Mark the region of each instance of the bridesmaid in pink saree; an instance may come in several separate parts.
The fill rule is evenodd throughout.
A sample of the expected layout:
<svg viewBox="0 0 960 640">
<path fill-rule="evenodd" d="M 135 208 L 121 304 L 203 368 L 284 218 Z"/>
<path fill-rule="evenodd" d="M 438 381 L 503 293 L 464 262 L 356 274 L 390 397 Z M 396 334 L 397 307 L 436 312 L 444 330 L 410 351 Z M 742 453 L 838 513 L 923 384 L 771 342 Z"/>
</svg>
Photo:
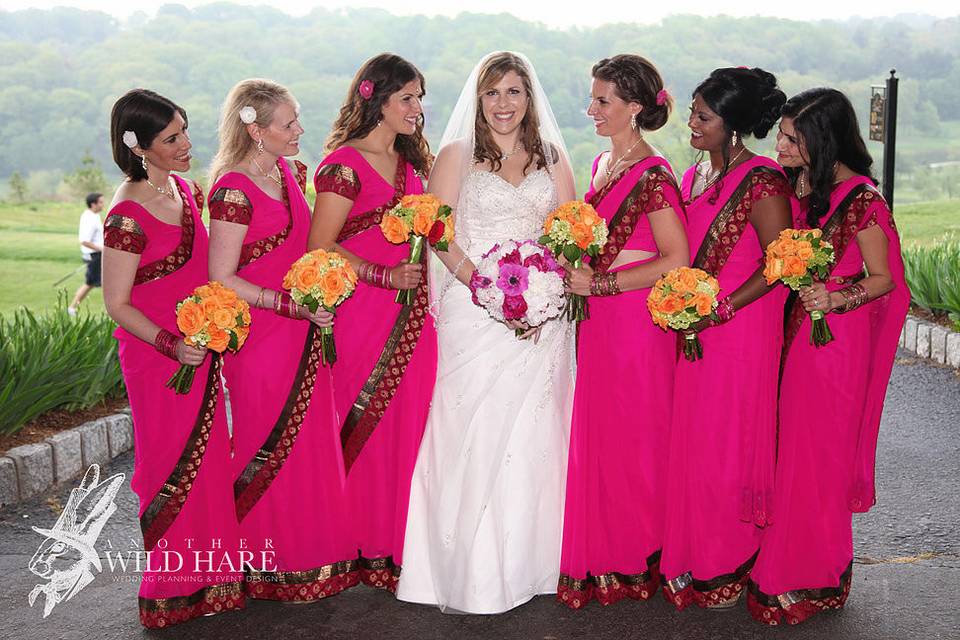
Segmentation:
<svg viewBox="0 0 960 640">
<path fill-rule="evenodd" d="M 852 513 L 867 512 L 875 502 L 874 469 L 878 431 L 887 385 L 910 296 L 905 280 L 898 235 L 891 212 L 876 188 L 870 173 L 872 161 L 861 138 L 854 109 L 842 92 L 819 87 L 797 95 L 785 104 L 778 139 L 779 160 L 792 176 L 804 212 L 795 221 L 800 228 L 820 228 L 834 247 L 836 259 L 827 282 L 804 289 L 788 315 L 779 406 L 779 440 L 775 490 L 776 521 L 767 530 L 751 578 L 748 601 L 751 616 L 765 624 L 798 623 L 823 610 L 843 608 L 850 589 L 853 554 Z M 825 311 L 835 340 L 819 348 L 810 345 L 809 310 Z"/>
<path fill-rule="evenodd" d="M 424 78 L 413 65 L 396 55 L 382 54 L 367 61 L 356 74 L 326 145 L 328 152 L 314 176 L 317 195 L 309 243 L 310 248 L 334 248 L 348 257 L 361 278 L 353 297 L 338 313 L 338 325 L 351 330 L 337 334 L 338 359 L 335 366 L 339 440 L 346 470 L 347 516 L 340 521 L 351 528 L 354 554 L 359 548 L 360 576 L 365 584 L 395 592 L 400 570 L 411 479 L 426 420 L 436 374 L 437 345 L 434 324 L 427 307 L 426 250 L 419 264 L 406 264 L 409 246 L 389 244 L 379 227 L 382 216 L 406 194 L 423 193 L 421 178 L 429 169 L 431 155 L 422 131 Z M 395 303 L 396 289 L 415 289 L 413 305 Z"/>
<path fill-rule="evenodd" d="M 207 281 L 207 234 L 201 219 L 202 191 L 194 184 L 169 172 L 189 170 L 191 148 L 185 111 L 166 98 L 144 88 L 128 92 L 115 103 L 111 117 L 111 140 L 115 162 L 127 178 L 118 190 L 105 223 L 103 285 L 106 310 L 118 325 L 119 356 L 134 423 L 135 461 L 131 486 L 140 501 L 139 517 L 150 568 L 144 571 L 139 596 L 140 621 L 147 628 L 161 628 L 200 616 L 244 608 L 243 574 L 240 568 L 238 523 L 231 507 L 228 431 L 220 382 L 221 357 L 185 344 L 176 324 L 176 304 Z M 164 385 L 181 363 L 199 367 L 190 393 L 181 396 Z M 197 559 L 210 553 L 211 564 L 204 568 Z M 171 552 L 165 565 L 159 549 Z M 177 570 L 178 556 L 184 564 Z"/>
<path fill-rule="evenodd" d="M 679 359 L 674 384 L 674 403 L 667 472 L 667 512 L 662 567 L 665 597 L 681 610 L 693 602 L 702 607 L 719 608 L 734 605 L 742 593 L 759 546 L 762 529 L 770 522 L 775 450 L 777 385 L 782 338 L 784 287 L 767 287 L 762 272 L 765 246 L 790 225 L 796 201 L 782 168 L 770 159 L 752 154 L 744 145 L 744 136 L 764 137 L 776 121 L 786 96 L 777 88 L 774 76 L 760 69 L 728 68 L 715 70 L 694 92 L 689 121 L 692 147 L 709 153 L 709 161 L 692 166 L 682 178 L 693 264 L 718 278 L 721 288 L 717 322 L 706 320 L 699 325 L 704 356 L 695 362 Z"/>
<path fill-rule="evenodd" d="M 332 315 L 320 309 L 316 314 L 296 304 L 282 288 L 282 279 L 292 263 L 306 252 L 311 213 L 304 195 L 306 167 L 297 161 L 292 168 L 284 158 L 299 153 L 298 139 L 303 132 L 298 119 L 298 104 L 285 88 L 267 80 L 252 79 L 239 82 L 225 99 L 220 126 L 220 147 L 212 165 L 210 274 L 236 290 L 251 305 L 252 321 L 248 341 L 237 354 L 226 361 L 225 374 L 233 417 L 234 484 L 235 508 L 243 536 L 261 564 L 248 569 L 247 593 L 251 598 L 307 602 L 330 596 L 358 583 L 355 553 L 344 524 L 343 467 L 337 436 L 330 369 L 321 365 L 319 328 L 332 324 Z"/>
<path fill-rule="evenodd" d="M 646 302 L 650 287 L 665 271 L 688 264 L 689 255 L 678 186 L 669 165 L 643 138 L 643 131 L 657 130 L 667 122 L 672 102 L 654 65 L 637 55 L 620 55 L 600 61 L 594 66 L 590 109 L 597 134 L 611 138 L 611 151 L 599 154 L 593 165 L 591 186 L 585 198 L 609 224 L 609 241 L 599 257 L 582 269 L 570 271 L 570 291 L 589 297 L 590 318 L 580 325 L 564 520 L 561 565 L 557 599 L 572 608 L 584 607 L 594 596 L 603 606 L 627 597 L 646 600 L 655 594 L 660 582 L 658 564 L 661 546 L 664 504 L 665 451 L 670 420 L 676 339 L 650 322 Z"/>
</svg>

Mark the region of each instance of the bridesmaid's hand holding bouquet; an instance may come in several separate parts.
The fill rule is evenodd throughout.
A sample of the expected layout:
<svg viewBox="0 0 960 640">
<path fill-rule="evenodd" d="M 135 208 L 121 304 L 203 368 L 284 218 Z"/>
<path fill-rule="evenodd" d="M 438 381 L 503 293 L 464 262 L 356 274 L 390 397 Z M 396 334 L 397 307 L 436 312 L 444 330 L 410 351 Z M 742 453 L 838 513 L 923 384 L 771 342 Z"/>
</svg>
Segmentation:
<svg viewBox="0 0 960 640">
<path fill-rule="evenodd" d="M 544 235 L 539 238 L 538 242 L 547 247 L 557 256 L 563 256 L 575 270 L 582 268 L 584 255 L 596 258 L 607 241 L 608 231 L 605 221 L 592 206 L 582 201 L 575 200 L 564 203 L 548 215 L 544 225 Z M 579 321 L 590 318 L 586 296 L 570 293 L 567 297 L 567 301 L 564 313 L 569 321 Z"/>
<path fill-rule="evenodd" d="M 655 324 L 665 330 L 669 328 L 684 332 L 684 355 L 688 361 L 695 361 L 703 357 L 703 348 L 696 332 L 689 330 L 705 319 L 718 320 L 714 312 L 718 305 L 717 297 L 720 290 L 718 281 L 703 270 L 689 267 L 679 267 L 668 272 L 655 283 L 647 299 L 647 307 Z"/>
<path fill-rule="evenodd" d="M 435 195 L 428 194 L 407 195 L 402 198 L 400 203 L 383 216 L 380 226 L 385 238 L 393 244 L 410 243 L 409 264 L 420 263 L 424 240 L 437 250 L 447 252 L 449 244 L 454 238 L 454 221 L 451 207 L 442 203 Z M 401 289 L 397 294 L 396 301 L 401 304 L 411 305 L 416 295 L 413 289 Z"/>
<path fill-rule="evenodd" d="M 829 277 L 829 266 L 835 261 L 834 250 L 831 244 L 822 238 L 822 231 L 818 229 L 788 229 L 781 231 L 779 237 L 768 245 L 767 249 L 763 274 L 768 285 L 780 280 L 791 289 L 797 291 L 813 284 L 816 276 L 816 280 L 822 281 Z M 818 347 L 825 345 L 834 339 L 821 310 L 813 310 L 809 312 L 812 322 L 811 343 Z"/>
<path fill-rule="evenodd" d="M 215 280 L 196 288 L 192 294 L 176 305 L 177 326 L 185 336 L 184 341 L 187 345 L 222 353 L 229 350 L 235 352 L 242 347 L 248 335 L 251 319 L 249 305 L 232 290 Z M 198 365 L 182 364 L 165 385 L 179 394 L 189 393 Z"/>
<path fill-rule="evenodd" d="M 313 314 L 321 307 L 333 314 L 338 306 L 353 294 L 357 280 L 357 275 L 349 261 L 336 252 L 317 249 L 306 254 L 292 264 L 283 280 L 283 287 L 290 291 L 290 295 L 297 304 L 307 307 Z M 328 366 L 333 364 L 337 358 L 332 326 L 320 327 L 323 363 Z"/>
</svg>

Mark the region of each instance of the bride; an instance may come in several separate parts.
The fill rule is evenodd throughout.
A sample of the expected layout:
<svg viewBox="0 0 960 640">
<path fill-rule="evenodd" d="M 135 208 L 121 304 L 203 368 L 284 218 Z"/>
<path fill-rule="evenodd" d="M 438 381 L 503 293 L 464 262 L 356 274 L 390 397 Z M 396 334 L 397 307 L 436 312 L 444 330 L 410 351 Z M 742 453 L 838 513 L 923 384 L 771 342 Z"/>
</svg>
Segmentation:
<svg viewBox="0 0 960 640">
<path fill-rule="evenodd" d="M 456 238 L 449 251 L 431 256 L 431 313 L 435 314 L 439 345 L 438 378 L 413 478 L 398 599 L 438 605 L 445 611 L 491 614 L 509 610 L 539 595 L 557 591 L 568 441 L 574 379 L 574 325 L 558 318 L 538 328 L 499 323 L 472 302 L 468 282 L 478 260 L 497 242 L 539 238 L 546 215 L 560 203 L 575 198 L 572 171 L 558 127 L 536 74 L 524 55 L 500 51 L 485 56 L 470 74 L 447 126 L 427 189 L 446 203 L 456 204 Z M 521 341 L 516 338 L 514 328 L 527 329 Z"/>
</svg>

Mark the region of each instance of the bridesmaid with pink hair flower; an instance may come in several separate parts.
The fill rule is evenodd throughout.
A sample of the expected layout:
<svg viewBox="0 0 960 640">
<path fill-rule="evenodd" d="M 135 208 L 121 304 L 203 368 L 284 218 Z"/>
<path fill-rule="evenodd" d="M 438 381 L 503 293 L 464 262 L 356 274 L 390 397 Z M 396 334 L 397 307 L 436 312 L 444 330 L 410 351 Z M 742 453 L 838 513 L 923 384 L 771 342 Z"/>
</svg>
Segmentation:
<svg viewBox="0 0 960 640">
<path fill-rule="evenodd" d="M 580 323 L 577 356 L 577 374 L 571 432 L 558 600 L 573 608 L 584 607 L 593 597 L 605 606 L 626 597 L 645 601 L 656 593 L 660 580 L 658 564 L 663 535 L 665 451 L 671 412 L 676 337 L 652 324 L 645 304 L 652 284 L 666 271 L 688 264 L 689 256 L 682 203 L 676 180 L 666 160 L 644 139 L 644 132 L 657 130 L 667 122 L 672 104 L 656 66 L 641 56 L 626 54 L 602 60 L 594 66 L 589 115 L 593 118 L 597 134 L 610 138 L 611 150 L 600 154 L 594 161 L 590 188 L 585 198 L 609 224 L 608 242 L 590 266 L 571 270 L 569 291 L 589 297 L 590 318 Z"/>
<path fill-rule="evenodd" d="M 385 53 L 369 59 L 356 73 L 326 144 L 327 154 L 313 176 L 317 194 L 309 241 L 310 248 L 336 249 L 350 260 L 360 279 L 351 300 L 338 311 L 338 324 L 352 330 L 338 335 L 335 394 L 339 419 L 337 427 L 346 471 L 346 515 L 342 520 L 360 553 L 360 578 L 366 585 L 395 591 L 400 572 L 411 478 L 426 421 L 436 374 L 437 350 L 434 323 L 427 309 L 426 250 L 419 263 L 408 264 L 409 245 L 389 243 L 379 225 L 384 215 L 405 195 L 423 193 L 422 179 L 433 161 L 423 131 L 424 78 L 413 64 L 396 55 Z M 397 304 L 396 290 L 414 291 L 412 305 Z"/>
</svg>

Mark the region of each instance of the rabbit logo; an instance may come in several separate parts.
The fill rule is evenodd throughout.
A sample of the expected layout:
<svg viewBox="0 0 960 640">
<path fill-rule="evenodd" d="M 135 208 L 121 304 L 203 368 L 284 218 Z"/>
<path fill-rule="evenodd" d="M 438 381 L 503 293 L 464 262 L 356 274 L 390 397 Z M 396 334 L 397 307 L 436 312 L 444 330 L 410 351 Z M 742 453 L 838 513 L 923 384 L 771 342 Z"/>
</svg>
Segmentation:
<svg viewBox="0 0 960 640">
<path fill-rule="evenodd" d="M 46 537 L 29 563 L 29 571 L 49 582 L 35 586 L 28 596 L 29 605 L 33 606 L 38 595 L 42 593 L 45 597 L 43 618 L 47 617 L 56 604 L 70 599 L 94 579 L 93 569 L 102 571 L 101 560 L 95 546 L 102 529 L 117 507 L 114 500 L 125 478 L 124 474 L 116 474 L 100 482 L 100 465 L 94 464 L 88 468 L 79 487 L 72 489 L 67 504 L 59 518 L 51 529 L 31 528 Z"/>
</svg>

